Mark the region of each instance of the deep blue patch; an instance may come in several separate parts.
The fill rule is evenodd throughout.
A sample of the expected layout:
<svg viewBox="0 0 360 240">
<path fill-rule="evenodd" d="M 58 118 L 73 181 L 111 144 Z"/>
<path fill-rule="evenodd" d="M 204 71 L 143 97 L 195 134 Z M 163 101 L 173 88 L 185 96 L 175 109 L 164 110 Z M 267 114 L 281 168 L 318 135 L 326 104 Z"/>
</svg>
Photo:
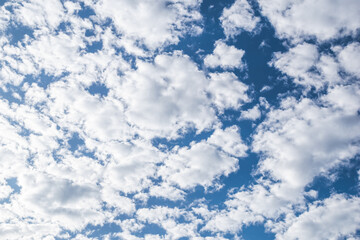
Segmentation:
<svg viewBox="0 0 360 240">
<path fill-rule="evenodd" d="M 143 237 L 147 234 L 157 234 L 161 236 L 166 234 L 166 231 L 161 227 L 156 224 L 148 223 L 147 223 L 143 229 L 135 235 L 139 237 Z"/>
<path fill-rule="evenodd" d="M 74 151 L 78 150 L 79 147 L 83 145 L 84 145 L 84 140 L 79 137 L 78 133 L 74 133 L 72 137 L 68 140 L 68 145 L 70 146 L 70 150 L 74 152 Z"/>
<path fill-rule="evenodd" d="M 90 225 L 82 231 L 85 233 L 89 231 L 90 231 L 90 234 L 86 234 L 88 237 L 95 238 L 101 237 L 107 234 L 115 234 L 122 231 L 121 227 L 114 223 L 105 223 L 105 224 L 100 227 L 101 226 L 96 226 Z"/>
<path fill-rule="evenodd" d="M 90 87 L 86 89 L 91 95 L 97 95 L 101 97 L 106 97 L 108 95 L 109 91 L 109 89 L 103 84 L 98 82 L 94 82 Z"/>
<path fill-rule="evenodd" d="M 94 53 L 102 49 L 103 48 L 103 44 L 102 40 L 98 41 L 95 41 L 90 44 L 86 45 L 86 50 L 85 48 L 86 53 Z"/>
<path fill-rule="evenodd" d="M 85 31 L 85 35 L 86 37 L 95 36 L 95 31 L 92 29 L 88 29 Z"/>
<path fill-rule="evenodd" d="M 340 166 L 336 167 L 336 168 L 329 171 L 329 174 L 335 174 L 336 178 L 335 181 L 331 181 L 328 177 L 328 174 L 324 175 L 316 176 L 313 181 L 313 182 L 309 184 L 305 189 L 305 191 L 313 190 L 318 191 L 318 198 L 313 200 L 323 200 L 329 197 L 333 194 L 341 194 L 343 193 L 353 195 L 357 195 L 360 193 L 360 189 L 358 183 L 358 172 L 360 169 L 359 155 L 353 159 L 347 164 Z"/>
<path fill-rule="evenodd" d="M 4 5 L 8 0 L 0 0 L 0 7 Z"/>
<path fill-rule="evenodd" d="M 270 240 L 275 239 L 275 234 L 271 233 L 266 231 L 263 225 L 257 224 L 255 225 L 247 226 L 243 228 L 242 235 L 242 236 L 244 239 L 253 240 L 259 239 L 264 240 Z"/>
<path fill-rule="evenodd" d="M 9 35 L 9 42 L 11 45 L 15 45 L 22 41 L 25 37 L 26 35 L 32 38 L 34 37 L 33 34 L 34 30 L 26 26 L 20 25 L 10 25 L 10 27 L 8 27 L 5 33 L 8 37 Z"/>
<path fill-rule="evenodd" d="M 82 2 L 80 2 L 81 10 L 78 11 L 77 14 L 79 17 L 84 18 L 89 18 L 91 16 L 95 15 L 95 13 L 93 9 L 86 5 Z"/>
</svg>

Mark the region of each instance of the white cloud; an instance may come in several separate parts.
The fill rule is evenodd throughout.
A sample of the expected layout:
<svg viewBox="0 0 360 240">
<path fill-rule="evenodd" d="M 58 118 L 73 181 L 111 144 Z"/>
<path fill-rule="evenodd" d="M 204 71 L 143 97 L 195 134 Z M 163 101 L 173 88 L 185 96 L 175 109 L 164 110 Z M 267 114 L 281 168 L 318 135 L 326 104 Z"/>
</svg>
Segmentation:
<svg viewBox="0 0 360 240">
<path fill-rule="evenodd" d="M 223 130 L 221 129 L 216 129 L 212 135 L 211 135 L 207 141 L 207 142 L 216 146 L 220 149 L 227 153 L 237 157 L 244 157 L 246 156 L 246 152 L 248 148 L 242 141 L 240 134 L 240 129 L 236 126 L 232 126 Z"/>
<path fill-rule="evenodd" d="M 165 161 L 163 166 L 160 167 L 159 174 L 166 182 L 176 185 L 183 189 L 191 189 L 198 185 L 206 187 L 210 187 L 216 179 L 223 175 L 226 176 L 238 169 L 238 160 L 230 155 L 241 157 L 246 156 L 247 146 L 243 144 L 238 132 L 238 128 L 234 126 L 223 130 L 217 129 L 207 141 L 204 140 L 198 143 L 192 143 L 190 147 L 185 147 L 174 150 Z"/>
<path fill-rule="evenodd" d="M 215 43 L 215 48 L 213 52 L 213 54 L 207 55 L 204 60 L 205 67 L 206 66 L 210 68 L 215 68 L 220 67 L 224 69 L 228 69 L 243 68 L 244 64 L 242 59 L 245 52 L 244 50 L 238 49 L 233 46 L 230 46 L 223 42 L 223 41 L 220 40 Z"/>
<path fill-rule="evenodd" d="M 185 210 L 177 208 L 161 207 L 159 206 L 154 208 L 142 208 L 137 211 L 137 216 L 140 221 L 156 224 L 163 228 L 166 232 L 165 239 L 178 239 L 182 237 L 187 237 L 193 239 L 198 239 L 195 237 L 200 237 L 197 231 L 197 227 L 201 220 L 196 220 L 190 212 L 186 212 Z M 177 221 L 181 217 L 183 218 L 183 222 L 181 223 Z"/>
<path fill-rule="evenodd" d="M 157 48 L 167 44 L 177 43 L 180 37 L 185 34 L 186 31 L 193 31 L 196 35 L 201 31 L 200 27 L 195 24 L 201 20 L 201 15 L 199 12 L 200 1 L 196 0 L 174 0 L 170 1 L 160 0 L 139 1 L 127 0 L 116 1 L 112 0 L 101 0 L 96 3 L 94 7 L 96 12 L 103 18 L 111 18 L 119 32 L 134 41 L 139 40 L 151 49 Z M 186 26 L 190 23 L 190 27 Z"/>
<path fill-rule="evenodd" d="M 102 200 L 105 201 L 108 207 L 114 207 L 116 213 L 119 214 L 123 213 L 127 214 L 131 214 L 136 211 L 135 210 L 135 203 L 129 198 L 122 196 L 120 196 L 119 192 L 116 191 L 109 186 L 105 185 L 102 190 L 101 192 L 102 196 Z"/>
<path fill-rule="evenodd" d="M 154 186 L 150 187 L 150 189 L 149 194 L 152 196 L 159 197 L 167 199 L 174 201 L 179 200 L 184 200 L 185 198 L 185 192 L 179 189 L 172 186 L 167 185 L 169 184 L 164 184 L 161 186 Z"/>
<path fill-rule="evenodd" d="M 260 20 L 259 18 L 254 16 L 254 12 L 251 7 L 247 0 L 236 0 L 232 6 L 224 9 L 220 19 L 224 32 L 227 37 L 234 37 L 239 34 L 243 31 L 248 31 L 250 32 L 254 30 Z"/>
<path fill-rule="evenodd" d="M 355 235 L 360 223 L 360 199 L 356 197 L 351 198 L 347 198 L 342 195 L 334 195 L 322 201 L 320 201 L 310 205 L 308 210 L 299 216 L 288 219 L 285 224 L 287 226 L 285 231 L 276 235 L 276 239 L 282 240 L 283 239 L 314 240 L 337 239 L 342 238 L 351 239 L 351 236 Z"/>
<path fill-rule="evenodd" d="M 319 106 L 310 99 L 304 99 L 297 101 L 291 98 L 283 100 L 281 108 L 270 112 L 267 118 L 260 126 L 254 136 L 253 148 L 255 152 L 259 152 L 263 153 L 263 159 L 260 163 L 258 171 L 263 174 L 271 176 L 274 180 L 279 182 L 270 186 L 272 193 L 282 198 L 294 201 L 296 198 L 300 197 L 304 187 L 314 179 L 318 174 L 323 173 L 343 162 L 353 157 L 360 151 L 360 146 L 356 143 L 360 138 L 360 125 L 358 119 L 358 110 L 360 105 L 359 90 L 358 86 L 347 86 L 345 87 L 337 87 L 329 91 L 328 95 L 321 98 L 321 103 L 326 106 Z M 353 100 L 345 103 L 346 99 Z M 336 99 L 342 99 L 339 103 Z"/>
<path fill-rule="evenodd" d="M 245 111 L 242 111 L 240 117 L 240 119 L 246 119 L 254 121 L 260 118 L 261 116 L 261 112 L 259 108 L 259 105 L 255 105 L 254 107 Z"/>
<path fill-rule="evenodd" d="M 344 80 L 338 74 L 340 67 L 336 60 L 337 59 L 329 55 L 319 53 L 316 45 L 307 43 L 303 43 L 289 49 L 289 51 L 282 53 L 276 52 L 271 62 L 271 65 L 277 68 L 284 73 L 293 78 L 295 83 L 306 87 L 307 88 L 314 87 L 318 89 L 328 85 L 334 86 Z"/>
<path fill-rule="evenodd" d="M 153 184 L 150 178 L 154 176 L 156 171 L 156 163 L 162 160 L 158 154 L 154 151 L 149 150 L 140 148 L 135 146 L 130 153 L 122 155 L 118 154 L 114 156 L 114 160 L 108 164 L 105 170 L 105 174 L 104 185 L 109 184 L 115 189 L 127 193 L 132 193 L 137 192 L 152 185 Z"/>
<path fill-rule="evenodd" d="M 263 15 L 265 15 L 274 26 L 278 35 L 283 38 L 288 38 L 296 41 L 313 37 L 320 41 L 325 41 L 347 35 L 354 34 L 359 27 L 360 17 L 359 12 L 360 8 L 357 0 L 336 0 L 330 2 L 326 0 L 313 1 L 311 0 L 298 1 L 292 0 L 277 0 L 275 1 L 259 0 L 260 7 Z"/>
<path fill-rule="evenodd" d="M 104 221 L 105 216 L 101 211 L 101 204 L 97 189 L 92 186 L 80 185 L 67 180 L 57 178 L 37 172 L 28 171 L 28 173 L 18 177 L 18 183 L 21 187 L 21 194 L 17 195 L 12 201 L 14 202 L 11 210 L 17 213 L 21 217 L 33 217 L 37 222 L 42 222 L 44 218 L 48 222 L 57 224 L 71 230 L 80 230 L 89 223 L 98 224 Z M 20 205 L 19 209 L 16 208 Z"/>
<path fill-rule="evenodd" d="M 127 73 L 123 78 L 120 85 L 115 89 L 115 94 L 122 98 L 127 106 L 125 114 L 129 122 L 139 128 L 140 133 L 144 136 L 151 138 L 155 136 L 162 137 L 177 137 L 181 129 L 185 130 L 190 127 L 194 128 L 199 132 L 214 125 L 217 121 L 214 110 L 211 107 L 211 102 L 206 93 L 206 88 L 210 81 L 205 76 L 188 57 L 179 53 L 172 55 L 158 55 L 152 63 L 141 61 L 137 63 L 137 70 Z"/>
<path fill-rule="evenodd" d="M 213 103 L 214 103 L 219 111 L 222 112 L 226 109 L 238 109 L 245 103 L 251 101 L 247 94 L 248 86 L 238 80 L 238 79 L 234 73 L 225 72 L 223 73 L 209 73 L 211 79 L 208 88 L 208 92 L 211 94 Z"/>
<path fill-rule="evenodd" d="M 2 182 L 0 185 L 0 200 L 2 200 L 8 198 L 10 194 L 14 191 L 8 184 L 7 186 L 7 183 Z"/>
<path fill-rule="evenodd" d="M 280 69 L 285 72 L 289 75 L 295 77 L 300 76 L 308 71 L 312 67 L 313 67 L 318 60 L 319 54 L 316 45 L 306 43 L 301 44 L 296 46 L 297 47 L 291 48 L 288 52 L 282 53 L 275 53 L 274 66 Z"/>
<path fill-rule="evenodd" d="M 360 65 L 359 61 L 356 60 L 360 58 L 360 44 L 355 42 L 348 45 L 343 49 L 340 52 L 338 57 L 341 65 L 346 71 L 358 77 L 360 77 Z"/>
<path fill-rule="evenodd" d="M 222 175 L 226 176 L 232 172 L 236 171 L 238 168 L 238 161 L 236 158 L 229 156 L 225 153 L 220 151 L 215 147 L 204 142 L 195 144 L 189 148 L 181 148 L 174 154 L 170 155 L 166 161 L 164 166 L 160 167 L 159 173 L 164 179 L 170 183 L 175 184 L 184 189 L 190 189 L 198 185 L 201 185 L 205 187 L 210 187 L 215 179 Z"/>
<path fill-rule="evenodd" d="M 18 21 L 27 26 L 34 28 L 48 28 L 52 30 L 56 29 L 61 22 L 63 21 L 64 17 L 64 10 L 63 6 L 60 1 L 56 0 L 30 0 L 28 1 L 22 1 L 21 3 L 17 3 L 15 9 L 15 17 Z"/>
<path fill-rule="evenodd" d="M 243 227 L 253 224 L 262 222 L 267 218 L 277 218 L 285 211 L 287 211 L 286 202 L 269 193 L 263 186 L 256 185 L 249 189 L 241 190 L 229 196 L 228 200 L 225 201 L 226 208 L 218 212 L 212 212 L 209 220 L 201 231 L 206 231 L 232 233 L 234 234 L 242 230 Z"/>
</svg>

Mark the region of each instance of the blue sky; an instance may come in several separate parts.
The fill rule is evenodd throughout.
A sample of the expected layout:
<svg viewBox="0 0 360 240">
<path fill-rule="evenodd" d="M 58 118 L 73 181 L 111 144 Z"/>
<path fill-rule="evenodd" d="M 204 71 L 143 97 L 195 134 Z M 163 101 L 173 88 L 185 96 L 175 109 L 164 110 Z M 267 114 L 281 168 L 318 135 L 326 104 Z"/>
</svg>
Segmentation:
<svg viewBox="0 0 360 240">
<path fill-rule="evenodd" d="M 360 144 L 360 5 L 357 0 L 300 0 L 225 0 L 221 1 L 201 0 L 15 0 L 0 2 L 0 239 L 115 239 L 136 240 L 185 239 L 208 240 L 236 239 L 241 240 L 265 239 L 290 240 L 360 239 L 359 154 Z"/>
</svg>

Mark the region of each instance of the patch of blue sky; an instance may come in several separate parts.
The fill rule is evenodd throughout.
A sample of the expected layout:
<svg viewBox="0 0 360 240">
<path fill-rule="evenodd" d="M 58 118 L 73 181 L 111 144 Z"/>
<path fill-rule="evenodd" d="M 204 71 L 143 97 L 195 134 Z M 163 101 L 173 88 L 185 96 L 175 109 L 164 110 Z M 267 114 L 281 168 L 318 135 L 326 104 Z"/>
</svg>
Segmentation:
<svg viewBox="0 0 360 240">
<path fill-rule="evenodd" d="M 17 183 L 17 178 L 15 177 L 10 178 L 6 179 L 6 184 L 12 188 L 12 192 L 11 192 L 9 197 L 2 199 L 0 199 L 0 204 L 7 203 L 8 203 L 12 200 L 10 199 L 13 194 L 15 194 L 20 193 L 21 189 L 21 188 Z"/>
<path fill-rule="evenodd" d="M 91 95 L 97 95 L 101 97 L 105 97 L 107 96 L 109 92 L 109 88 L 105 87 L 107 86 L 103 84 L 98 82 L 95 82 L 86 89 Z"/>
<path fill-rule="evenodd" d="M 43 70 L 42 70 L 39 75 L 26 75 L 24 80 L 23 83 L 29 83 L 27 84 L 35 83 L 40 87 L 47 89 L 47 88 L 50 84 L 60 80 L 64 78 L 69 75 L 69 72 L 65 72 L 57 76 L 56 76 L 49 74 Z"/>
<path fill-rule="evenodd" d="M 108 234 L 114 234 L 122 232 L 122 228 L 118 225 L 114 223 L 106 223 L 100 227 L 98 226 L 94 226 L 90 225 L 85 229 L 83 231 L 86 235 L 88 237 L 100 237 L 104 236 Z M 87 233 L 88 231 L 88 234 L 85 233 Z"/>
<path fill-rule="evenodd" d="M 81 11 L 80 9 L 77 13 L 77 14 L 79 17 L 84 18 L 90 18 L 90 17 L 95 15 L 95 11 L 90 7 L 83 2 L 80 2 Z"/>
<path fill-rule="evenodd" d="M 5 99 L 10 103 L 21 103 L 23 102 L 22 97 L 23 97 L 23 93 L 21 90 L 20 92 L 18 87 L 8 86 L 7 85 L 6 89 L 0 88 L 0 99 Z"/>
<path fill-rule="evenodd" d="M 152 143 L 155 147 L 170 150 L 174 147 L 177 146 L 181 147 L 188 146 L 191 142 L 195 142 L 196 143 L 209 138 L 213 132 L 215 130 L 202 131 L 201 133 L 197 133 L 196 129 L 191 128 L 187 128 L 184 133 L 178 132 L 181 133 L 179 138 L 168 140 L 170 139 L 162 138 L 156 138 L 152 139 Z"/>
<path fill-rule="evenodd" d="M 149 224 L 145 224 L 144 228 L 143 228 L 138 232 L 135 235 L 135 236 L 144 238 L 146 234 L 150 234 L 155 235 L 165 236 L 166 235 L 166 231 L 163 228 L 156 224 L 148 223 Z"/>
<path fill-rule="evenodd" d="M 103 48 L 103 44 L 102 40 L 98 41 L 94 41 L 90 43 L 87 44 L 85 50 L 86 53 L 95 53 L 99 51 Z"/>
<path fill-rule="evenodd" d="M 5 33 L 8 37 L 9 43 L 12 45 L 16 45 L 22 42 L 25 38 L 27 36 L 31 38 L 33 38 L 34 37 L 33 32 L 34 34 L 34 29 L 31 28 L 20 24 L 12 24 L 6 29 Z"/>
<path fill-rule="evenodd" d="M 329 197 L 333 194 L 337 194 L 356 195 L 359 193 L 360 186 L 358 186 L 360 165 L 359 156 L 357 156 L 348 162 L 334 168 L 328 173 L 320 175 L 314 178 L 313 182 L 306 186 L 305 191 L 315 190 L 318 193 L 317 198 L 307 198 L 309 202 L 317 200 L 323 200 Z"/>
<path fill-rule="evenodd" d="M 243 238 L 244 239 L 254 240 L 252 239 L 270 240 L 275 239 L 275 234 L 272 233 L 266 230 L 263 224 L 254 224 L 256 225 L 245 226 L 242 230 L 241 234 Z"/>
<path fill-rule="evenodd" d="M 13 189 L 13 193 L 19 193 L 21 189 L 21 188 L 17 183 L 17 178 L 13 177 L 15 178 L 12 178 L 6 179 L 7 184 Z"/>
<path fill-rule="evenodd" d="M 70 151 L 75 151 L 79 149 L 80 147 L 84 145 L 84 140 L 80 138 L 78 133 L 74 133 L 70 139 L 69 139 L 67 143 L 68 143 Z"/>
</svg>

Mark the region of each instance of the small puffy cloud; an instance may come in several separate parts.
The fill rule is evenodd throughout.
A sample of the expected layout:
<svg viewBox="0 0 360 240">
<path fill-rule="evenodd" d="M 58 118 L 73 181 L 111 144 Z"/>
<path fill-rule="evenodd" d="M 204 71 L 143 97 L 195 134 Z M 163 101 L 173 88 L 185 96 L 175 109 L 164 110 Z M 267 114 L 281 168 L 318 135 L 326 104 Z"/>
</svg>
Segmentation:
<svg viewBox="0 0 360 240">
<path fill-rule="evenodd" d="M 274 26 L 278 35 L 283 38 L 288 38 L 297 42 L 309 38 L 314 37 L 319 41 L 324 41 L 355 33 L 359 27 L 360 17 L 359 12 L 360 8 L 357 0 L 336 0 L 330 2 L 326 0 L 313 1 L 311 0 L 298 1 L 292 0 L 277 0 L 275 1 L 259 0 L 259 4 L 263 15 L 265 15 Z"/>
<path fill-rule="evenodd" d="M 245 111 L 245 110 L 241 112 L 240 119 L 246 119 L 254 121 L 260 118 L 261 116 L 261 112 L 259 108 L 259 105 L 255 105 L 254 107 Z"/>
<path fill-rule="evenodd" d="M 225 34 L 228 37 L 234 37 L 239 34 L 243 31 L 247 31 L 251 32 L 255 29 L 260 20 L 259 17 L 254 17 L 254 12 L 251 7 L 247 0 L 236 0 L 233 5 L 228 8 L 224 9 L 220 18 L 221 24 Z"/>
<path fill-rule="evenodd" d="M 300 76 L 308 71 L 312 67 L 313 67 L 319 58 L 319 54 L 316 45 L 308 44 L 309 43 L 304 43 L 292 48 L 287 52 L 283 53 L 276 53 L 273 62 L 274 66 L 291 76 L 295 77 Z"/>
<path fill-rule="evenodd" d="M 236 126 L 232 126 L 223 130 L 221 129 L 216 129 L 214 132 L 207 141 L 207 142 L 217 146 L 225 152 L 237 157 L 242 157 L 246 156 L 246 152 L 248 148 L 242 141 L 239 131 L 240 131 L 238 127 Z"/>
<path fill-rule="evenodd" d="M 208 91 L 212 97 L 212 101 L 220 112 L 222 112 L 226 109 L 239 109 L 242 105 L 242 104 L 251 101 L 247 94 L 248 86 L 238 80 L 238 79 L 234 73 L 225 72 L 223 73 L 210 73 L 210 82 L 208 87 Z"/>
<path fill-rule="evenodd" d="M 243 68 L 244 64 L 242 59 L 245 52 L 244 50 L 238 49 L 236 47 L 227 45 L 227 44 L 220 40 L 215 43 L 215 48 L 213 52 L 213 54 L 207 55 L 204 60 L 205 67 L 206 66 L 210 68 L 215 68 L 220 67 L 224 69 L 228 69 Z"/>
</svg>

